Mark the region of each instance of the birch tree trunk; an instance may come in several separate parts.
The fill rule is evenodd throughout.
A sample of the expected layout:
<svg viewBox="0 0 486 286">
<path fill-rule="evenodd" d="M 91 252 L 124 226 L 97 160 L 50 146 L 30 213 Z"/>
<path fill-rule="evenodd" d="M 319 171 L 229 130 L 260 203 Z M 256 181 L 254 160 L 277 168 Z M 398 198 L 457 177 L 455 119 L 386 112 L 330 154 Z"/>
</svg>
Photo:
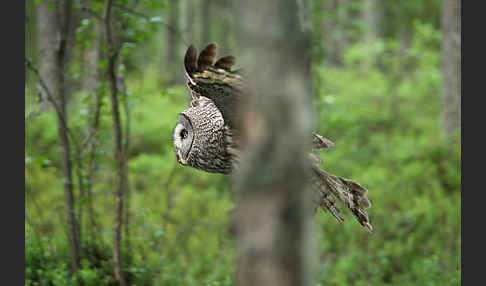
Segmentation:
<svg viewBox="0 0 486 286">
<path fill-rule="evenodd" d="M 461 126 L 461 0 L 443 0 L 442 21 L 443 38 L 442 55 L 443 63 L 442 70 L 443 76 L 442 83 L 443 81 L 442 112 L 442 117 L 443 129 L 446 135 L 451 135 L 455 130 Z"/>
<path fill-rule="evenodd" d="M 39 59 L 39 75 L 46 85 L 48 90 L 45 93 L 44 99 L 48 97 L 49 92 L 53 99 L 57 116 L 58 134 L 61 150 L 61 157 L 63 176 L 63 184 L 68 237 L 71 251 L 71 267 L 73 272 L 76 272 L 79 266 L 81 246 L 80 245 L 79 228 L 76 217 L 74 203 L 75 202 L 72 177 L 71 144 L 68 136 L 67 125 L 68 120 L 66 110 L 66 87 L 65 72 L 66 56 L 72 5 L 70 0 L 64 1 L 45 1 L 37 6 L 37 12 L 39 43 L 40 54 Z M 47 7 L 49 3 L 53 4 L 51 9 Z"/>
<path fill-rule="evenodd" d="M 243 105 L 242 138 L 243 154 L 240 168 L 233 178 L 238 189 L 239 204 L 236 214 L 236 224 L 238 259 L 237 279 L 240 285 L 310 285 L 311 271 L 309 248 L 310 224 L 310 196 L 308 183 L 310 167 L 306 161 L 306 142 L 311 133 L 311 99 L 309 75 L 309 43 L 307 34 L 303 32 L 299 23 L 299 17 L 302 1 L 266 1 L 251 0 L 239 2 L 240 19 L 239 38 L 244 54 L 240 57 L 246 70 L 249 88 L 243 95 L 246 101 Z"/>
</svg>

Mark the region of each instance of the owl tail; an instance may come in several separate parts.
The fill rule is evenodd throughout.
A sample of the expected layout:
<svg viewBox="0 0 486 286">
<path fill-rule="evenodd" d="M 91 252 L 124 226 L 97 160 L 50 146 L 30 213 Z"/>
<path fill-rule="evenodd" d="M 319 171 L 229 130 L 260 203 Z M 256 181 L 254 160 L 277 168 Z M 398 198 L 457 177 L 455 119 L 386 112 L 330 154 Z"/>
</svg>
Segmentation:
<svg viewBox="0 0 486 286">
<path fill-rule="evenodd" d="M 348 208 L 354 215 L 360 224 L 370 232 L 372 232 L 372 226 L 365 211 L 372 205 L 366 196 L 367 189 L 357 183 L 350 180 L 341 178 L 337 176 L 328 173 L 321 169 L 316 165 L 312 165 L 312 184 L 315 191 L 316 206 L 329 211 L 340 223 L 344 220 L 339 209 L 335 203 L 335 197 Z"/>
</svg>

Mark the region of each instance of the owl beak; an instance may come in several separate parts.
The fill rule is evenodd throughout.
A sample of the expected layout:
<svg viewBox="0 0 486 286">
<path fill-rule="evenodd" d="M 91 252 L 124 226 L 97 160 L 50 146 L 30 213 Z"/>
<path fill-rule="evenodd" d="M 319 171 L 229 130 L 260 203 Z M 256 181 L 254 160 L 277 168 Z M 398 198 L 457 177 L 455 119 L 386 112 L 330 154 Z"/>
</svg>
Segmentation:
<svg viewBox="0 0 486 286">
<path fill-rule="evenodd" d="M 180 150 L 177 150 L 176 155 L 177 160 L 180 164 L 185 165 L 186 165 L 187 162 L 183 159 L 180 153 Z"/>
</svg>

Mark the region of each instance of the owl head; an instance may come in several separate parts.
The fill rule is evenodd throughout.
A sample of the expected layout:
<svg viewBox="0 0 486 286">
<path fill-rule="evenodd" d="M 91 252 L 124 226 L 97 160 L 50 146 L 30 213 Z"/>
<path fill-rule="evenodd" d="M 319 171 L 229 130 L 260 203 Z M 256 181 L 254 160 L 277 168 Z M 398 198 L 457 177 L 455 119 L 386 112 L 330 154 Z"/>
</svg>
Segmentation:
<svg viewBox="0 0 486 286">
<path fill-rule="evenodd" d="M 196 48 L 192 45 L 187 49 L 184 61 L 185 72 L 187 79 L 187 86 L 191 92 L 192 100 L 189 107 L 179 114 L 178 121 L 173 131 L 172 137 L 176 158 L 180 164 L 193 167 L 207 172 L 228 174 L 232 171 L 237 154 L 232 134 L 233 118 L 237 116 L 235 108 L 235 92 L 241 84 L 242 77 L 230 70 L 236 60 L 231 56 L 222 57 L 213 64 L 216 54 L 217 45 L 213 43 L 208 45 L 198 55 Z"/>
<path fill-rule="evenodd" d="M 181 112 L 178 117 L 178 121 L 173 131 L 172 137 L 175 154 L 177 159 L 180 164 L 197 168 L 208 172 L 219 173 L 230 173 L 232 168 L 231 163 L 231 156 L 228 151 L 228 145 L 227 130 L 221 113 L 212 101 L 202 96 L 193 97 L 191 107 Z"/>
</svg>

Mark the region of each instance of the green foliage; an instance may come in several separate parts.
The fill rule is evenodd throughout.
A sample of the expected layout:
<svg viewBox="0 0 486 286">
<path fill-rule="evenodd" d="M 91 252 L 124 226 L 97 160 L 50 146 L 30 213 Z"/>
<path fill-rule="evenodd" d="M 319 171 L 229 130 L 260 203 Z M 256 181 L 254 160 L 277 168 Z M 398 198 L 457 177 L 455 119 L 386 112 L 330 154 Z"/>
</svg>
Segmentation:
<svg viewBox="0 0 486 286">
<path fill-rule="evenodd" d="M 375 229 L 372 235 L 363 233 L 350 215 L 345 225 L 337 225 L 328 214 L 320 217 L 322 235 L 319 239 L 324 267 L 320 269 L 322 285 L 457 285 L 460 280 L 461 263 L 460 258 L 461 233 L 460 210 L 460 138 L 443 138 L 440 128 L 440 86 L 439 59 L 435 44 L 438 40 L 437 32 L 429 26 L 417 24 L 414 42 L 411 49 L 403 56 L 388 56 L 380 68 L 369 62 L 369 54 L 360 46 L 352 47 L 345 56 L 345 66 L 339 69 L 323 67 L 315 70 L 322 83 L 318 100 L 323 111 L 320 115 L 320 131 L 336 143 L 335 149 L 322 154 L 324 159 L 323 167 L 333 172 L 363 183 L 368 189 L 372 204 L 369 213 Z M 374 54 L 378 57 L 393 54 L 393 43 L 378 44 Z"/>
<path fill-rule="evenodd" d="M 227 225 L 228 212 L 232 209 L 231 195 L 226 188 L 226 178 L 221 175 L 215 175 L 180 166 L 176 161 L 172 150 L 171 133 L 178 114 L 187 105 L 187 95 L 184 87 L 159 89 L 156 76 L 149 75 L 145 78 L 128 83 L 133 108 L 131 146 L 129 157 L 129 177 L 131 185 L 131 231 L 132 263 L 126 270 L 136 285 L 169 285 L 178 284 L 199 285 L 202 280 L 211 285 L 227 285 L 232 278 L 233 260 L 233 243 L 228 234 Z M 27 284 L 38 283 L 45 285 L 74 285 L 73 279 L 81 280 L 83 285 L 109 285 L 112 280 L 111 251 L 107 246 L 112 241 L 113 205 L 113 193 L 105 178 L 110 177 L 112 160 L 110 152 L 100 153 L 100 169 L 93 187 L 96 218 L 104 231 L 100 234 L 103 241 L 95 243 L 84 238 L 85 257 L 81 264 L 81 269 L 74 278 L 69 278 L 70 263 L 68 246 L 64 231 L 64 221 L 57 219 L 64 217 L 62 186 L 58 179 L 61 173 L 59 162 L 60 153 L 55 139 L 56 126 L 51 113 L 44 113 L 35 118 L 26 135 L 29 144 L 26 168 L 27 204 L 27 215 L 41 236 L 37 237 L 32 227 L 26 228 L 26 237 L 30 236 L 30 242 L 26 246 Z M 113 139 L 108 128 L 101 128 L 105 131 L 98 142 L 101 150 L 109 150 Z M 101 249 L 103 259 L 100 264 L 90 248 Z M 75 130 L 79 122 L 85 121 L 73 112 L 72 126 Z M 102 116 L 102 126 L 109 125 L 111 118 L 106 110 L 106 116 Z M 42 167 L 49 158 L 52 162 L 53 167 Z M 72 110 L 82 108 L 83 103 L 73 104 Z M 89 225 L 85 218 L 84 227 L 86 233 Z M 50 205 L 47 209 L 35 207 L 36 204 L 42 206 Z M 40 151 L 41 146 L 51 147 Z"/>
</svg>

